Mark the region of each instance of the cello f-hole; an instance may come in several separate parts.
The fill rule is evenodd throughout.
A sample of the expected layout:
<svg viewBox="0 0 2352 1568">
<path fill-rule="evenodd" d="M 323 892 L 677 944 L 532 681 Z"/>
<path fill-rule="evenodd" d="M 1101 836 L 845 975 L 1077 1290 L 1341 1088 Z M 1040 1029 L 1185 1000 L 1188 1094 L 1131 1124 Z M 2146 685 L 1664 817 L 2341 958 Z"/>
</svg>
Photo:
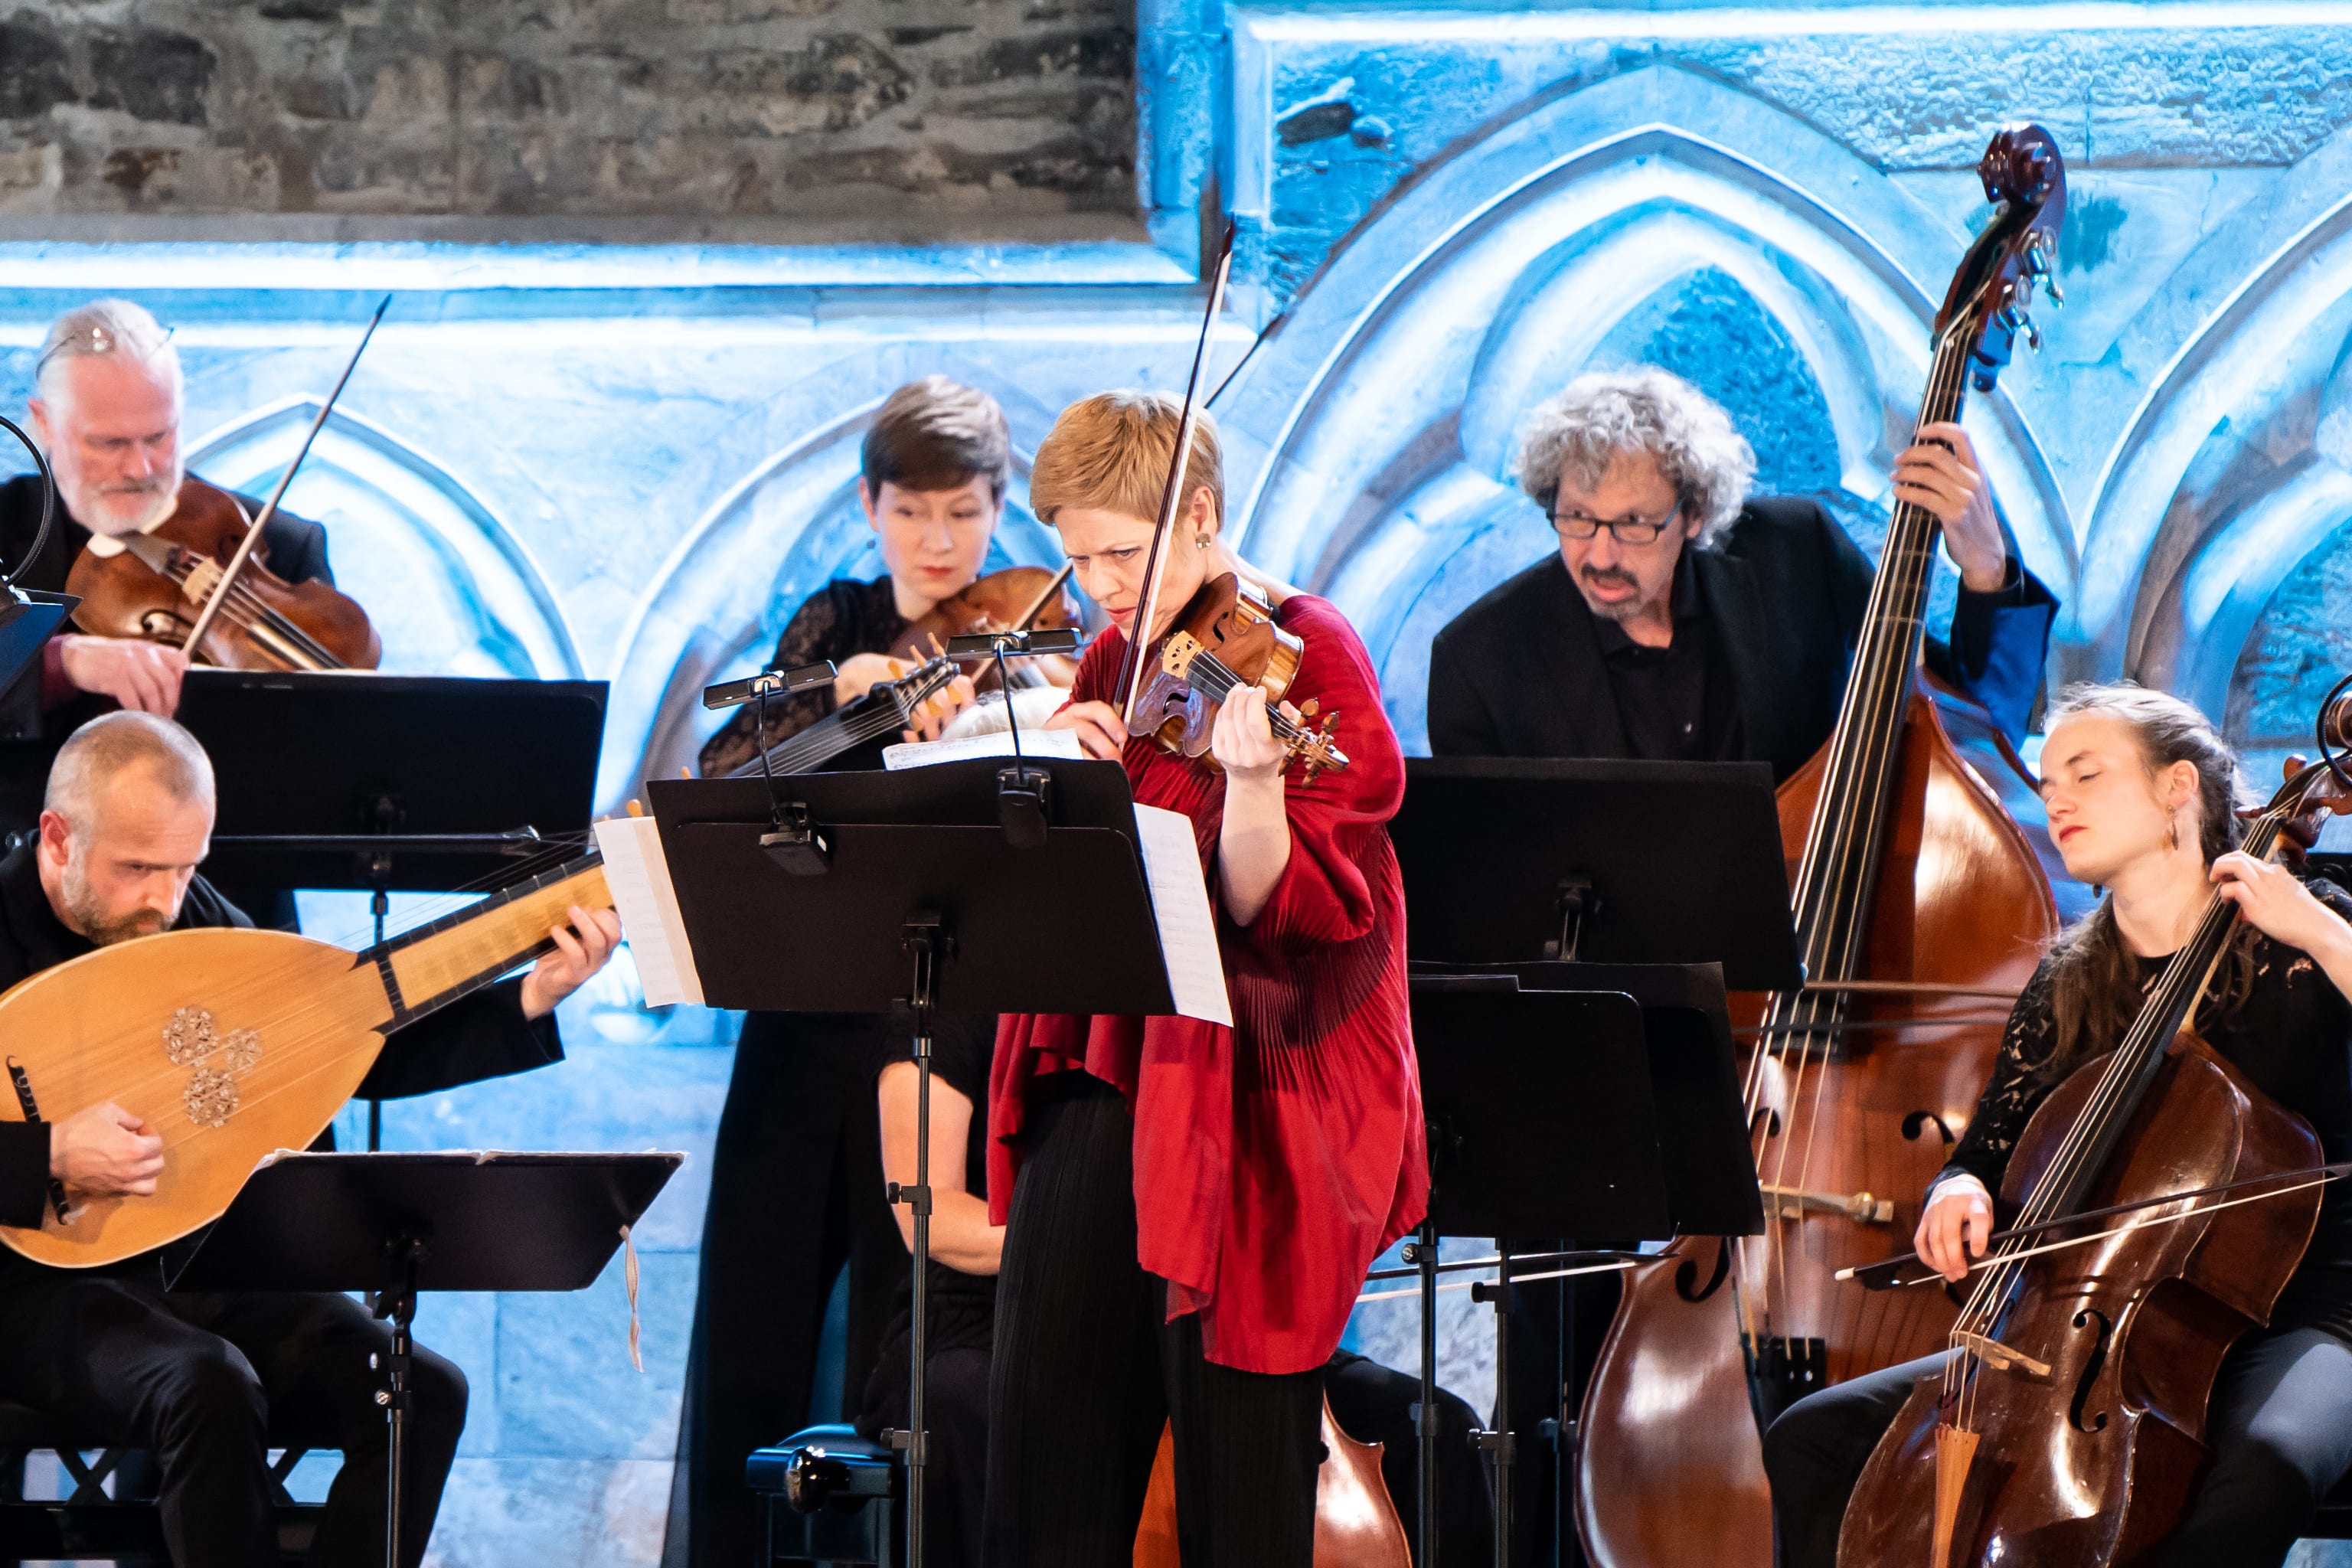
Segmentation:
<svg viewBox="0 0 2352 1568">
<path fill-rule="evenodd" d="M 2088 1434 L 2097 1434 L 2107 1426 L 2107 1415 L 2102 1411 L 2086 1424 L 2084 1412 L 2093 1389 L 2105 1362 L 2113 1324 L 2105 1315 L 2094 1308 L 2084 1308 L 2072 1318 L 2072 1326 L 2079 1331 L 2086 1329 L 2091 1320 L 2095 1320 L 2097 1325 L 2090 1351 L 2077 1382 L 2070 1406 L 2069 1423 L 2077 1430 Z"/>
<path fill-rule="evenodd" d="M 1694 1291 L 1693 1285 L 1698 1272 L 1694 1262 L 1685 1261 L 1678 1266 L 1675 1278 L 1676 1292 L 1684 1300 L 1694 1304 L 1705 1301 L 1713 1296 L 1727 1277 L 1730 1266 L 1732 1245 L 1729 1237 L 1717 1237 L 1717 1248 L 1714 1268 L 1706 1284 Z"/>
<path fill-rule="evenodd" d="M 1957 1137 L 1948 1125 L 1939 1114 L 1927 1110 L 1916 1110 L 1906 1115 L 1901 1124 L 1902 1136 L 1907 1141 L 1916 1142 L 1926 1127 L 1932 1123 L 1937 1130 L 1943 1143 L 1948 1148 L 1957 1143 Z"/>
</svg>

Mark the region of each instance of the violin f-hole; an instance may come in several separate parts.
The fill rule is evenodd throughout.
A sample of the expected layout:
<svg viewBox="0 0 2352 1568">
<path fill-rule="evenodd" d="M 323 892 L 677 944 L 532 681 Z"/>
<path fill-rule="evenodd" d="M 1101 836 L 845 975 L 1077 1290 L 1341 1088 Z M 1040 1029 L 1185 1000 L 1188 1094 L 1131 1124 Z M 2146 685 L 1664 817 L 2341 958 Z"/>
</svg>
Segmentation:
<svg viewBox="0 0 2352 1568">
<path fill-rule="evenodd" d="M 2104 1430 L 2107 1423 L 2107 1415 L 2102 1411 L 2086 1425 L 2084 1413 L 2093 1387 L 2104 1366 L 2113 1329 L 2111 1321 L 2096 1309 L 2085 1307 L 2072 1319 L 2072 1326 L 2079 1331 L 2087 1329 L 2090 1320 L 2095 1320 L 2097 1326 L 2091 1348 L 2076 1384 L 2070 1405 L 2069 1422 L 2076 1430 L 2088 1434 L 2095 1434 Z"/>
</svg>

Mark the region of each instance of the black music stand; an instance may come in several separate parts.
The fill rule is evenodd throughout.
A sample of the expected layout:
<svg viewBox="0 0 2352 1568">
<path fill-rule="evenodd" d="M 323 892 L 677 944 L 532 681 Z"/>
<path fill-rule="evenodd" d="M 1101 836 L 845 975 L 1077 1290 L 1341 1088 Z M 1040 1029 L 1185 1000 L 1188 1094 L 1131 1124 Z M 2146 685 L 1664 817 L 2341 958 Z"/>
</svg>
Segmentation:
<svg viewBox="0 0 2352 1568">
<path fill-rule="evenodd" d="M 910 1008 L 918 1088 L 917 1179 L 911 1190 L 893 1184 L 889 1201 L 909 1203 L 913 1215 L 909 1426 L 891 1440 L 907 1453 L 908 1568 L 923 1563 L 929 1189 L 928 1107 L 934 1012 L 1165 1015 L 1176 1010 L 1126 775 L 1116 762 L 1031 758 L 1008 780 L 998 758 L 981 758 L 898 772 L 781 775 L 747 779 L 648 781 L 646 790 L 706 1003 L 741 1009 L 879 1014 Z M 1042 810 L 1042 833 L 1027 817 Z"/>
<path fill-rule="evenodd" d="M 1550 1272 L 1518 1279 L 1561 1279 L 1634 1262 L 1637 1254 L 1568 1251 L 1514 1259 L 1509 1236 L 1753 1234 L 1764 1218 L 1727 1032 L 1652 1036 L 1642 1002 L 1597 973 L 1591 989 L 1549 989 L 1509 973 L 1415 973 L 1411 981 L 1413 1029 L 1431 1142 L 1431 1210 L 1410 1252 L 1422 1289 L 1422 1561 L 1435 1563 L 1435 1297 L 1438 1273 L 1473 1265 L 1439 1263 L 1438 1243 L 1443 1235 L 1495 1237 L 1498 1280 L 1473 1286 L 1473 1300 L 1494 1302 L 1497 1318 L 1496 1399 L 1492 1428 L 1477 1438 L 1495 1461 L 1496 1564 L 1508 1568 L 1515 1449 L 1508 1412 L 1509 1337 L 1507 1322 L 1514 1263 L 1551 1265 Z M 1686 970 L 1660 976 L 1616 975 L 1669 994 Z"/>
<path fill-rule="evenodd" d="M 264 1163 L 168 1281 L 172 1291 L 369 1291 L 393 1328 L 384 1389 L 378 1394 L 389 1424 L 387 1568 L 400 1565 L 405 1427 L 412 1403 L 410 1329 L 418 1290 L 569 1291 L 591 1286 L 685 1157 L 677 1153 L 281 1153 Z"/>
<path fill-rule="evenodd" d="M 1733 990 L 1769 990 L 1793 986 L 1802 979 L 1770 773 L 1764 763 L 1408 758 L 1406 796 L 1390 828 L 1414 915 L 1408 935 L 1412 960 L 1480 963 L 1556 959 L 1633 963 L 1717 963 Z"/>
<path fill-rule="evenodd" d="M 218 816 L 205 871 L 214 881 L 250 887 L 365 889 L 370 892 L 375 942 L 382 943 L 393 890 L 448 892 L 510 879 L 520 861 L 551 847 L 542 835 L 580 835 L 591 823 L 607 683 L 378 675 L 371 672 L 281 673 L 194 668 L 185 676 L 177 718 L 205 746 L 215 767 Z M 369 1149 L 380 1145 L 380 1102 L 369 1101 Z"/>
</svg>

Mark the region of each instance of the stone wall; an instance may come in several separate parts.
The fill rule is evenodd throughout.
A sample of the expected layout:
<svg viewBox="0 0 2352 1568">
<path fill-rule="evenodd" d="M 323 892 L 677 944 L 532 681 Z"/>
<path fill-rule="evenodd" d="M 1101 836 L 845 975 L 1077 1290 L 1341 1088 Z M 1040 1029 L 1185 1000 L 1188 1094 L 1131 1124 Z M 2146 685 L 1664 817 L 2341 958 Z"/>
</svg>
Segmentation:
<svg viewBox="0 0 2352 1568">
<path fill-rule="evenodd" d="M 228 6 L 200 0 L 55 0 L 0 14 L 0 224 L 19 233 L 115 237 L 196 226 L 228 237 L 434 236 L 758 240 L 1084 235 L 1116 232 L 1135 209 L 1134 0 L 270 0 Z"/>
</svg>

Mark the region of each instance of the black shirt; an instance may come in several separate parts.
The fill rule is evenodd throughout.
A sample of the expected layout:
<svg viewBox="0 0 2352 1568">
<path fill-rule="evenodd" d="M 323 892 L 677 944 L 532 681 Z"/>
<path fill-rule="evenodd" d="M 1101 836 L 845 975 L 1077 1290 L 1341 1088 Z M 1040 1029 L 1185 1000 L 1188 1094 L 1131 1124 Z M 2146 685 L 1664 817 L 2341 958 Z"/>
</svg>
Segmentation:
<svg viewBox="0 0 2352 1568">
<path fill-rule="evenodd" d="M 886 653 L 909 624 L 898 611 L 893 580 L 887 574 L 871 583 L 835 578 L 803 603 L 784 627 L 769 668 L 787 668 L 825 661 L 840 662 L 861 653 Z M 754 704 L 743 704 L 705 744 L 699 755 L 700 773 L 705 778 L 722 777 L 759 756 L 755 721 L 762 727 L 770 748 L 835 711 L 835 703 L 830 686 L 769 701 L 764 719 L 759 720 Z M 895 732 L 842 754 L 827 765 L 835 769 L 879 768 L 881 749 L 899 738 Z"/>
<path fill-rule="evenodd" d="M 2199 1035 L 2263 1092 L 2311 1123 L 2328 1163 L 2352 1159 L 2352 1005 L 2309 955 L 2258 934 L 2253 937 L 2255 973 L 2250 995 L 2221 1017 L 2200 1014 Z M 1997 1194 L 2013 1149 L 2035 1110 L 2056 1084 L 2041 1070 L 2055 1045 L 2055 1025 L 2049 996 L 2048 959 L 2019 995 L 1987 1086 L 1952 1160 L 1936 1180 L 1966 1172 Z M 2325 1185 L 2318 1221 L 2307 1252 L 2273 1313 L 2273 1328 L 2318 1327 L 2352 1343 L 2352 1191 L 2340 1182 Z M 2329 882 L 2314 879 L 2310 889 L 2337 913 L 2352 920 L 2352 898 Z M 2138 959 L 2143 986 L 2158 978 L 2169 958 Z"/>
<path fill-rule="evenodd" d="M 524 1071 L 562 1059 L 562 1047 L 553 1016 L 530 1021 L 522 1014 L 520 980 L 509 980 L 432 1014 L 393 1034 L 357 1091 L 357 1098 L 393 1099 L 435 1092 L 469 1082 Z M 35 847 L 28 844 L 0 858 L 0 992 L 36 973 L 93 951 L 94 945 L 59 921 L 40 882 Z M 49 1133 L 46 1126 L 0 1120 L 0 1223 L 26 1228 L 42 1224 L 48 1175 Z M 253 922 L 199 875 L 192 879 L 173 930 L 250 926 Z M 0 1263 L 37 1267 L 13 1251 L 0 1249 Z M 44 1104 L 43 1112 L 54 1119 L 80 1108 Z"/>
<path fill-rule="evenodd" d="M 1672 637 L 1668 647 L 1654 647 L 1634 641 L 1617 622 L 1595 616 L 1593 628 L 1633 759 L 1696 761 L 1736 759 L 1742 754 L 1742 733 L 1732 678 L 1686 552 L 1677 562 L 1671 595 Z"/>
</svg>

